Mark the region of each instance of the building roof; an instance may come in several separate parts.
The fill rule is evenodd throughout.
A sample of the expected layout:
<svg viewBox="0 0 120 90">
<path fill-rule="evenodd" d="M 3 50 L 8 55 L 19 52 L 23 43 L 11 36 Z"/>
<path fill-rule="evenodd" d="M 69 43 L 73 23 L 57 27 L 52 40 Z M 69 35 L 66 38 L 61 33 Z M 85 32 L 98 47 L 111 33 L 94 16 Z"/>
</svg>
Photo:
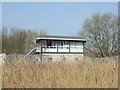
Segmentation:
<svg viewBox="0 0 120 90">
<path fill-rule="evenodd" d="M 38 40 L 38 39 L 41 40 L 47 39 L 52 40 L 67 40 L 78 41 L 82 41 L 86 42 L 86 39 L 80 37 L 72 36 L 55 36 L 51 35 L 53 36 L 49 35 L 43 35 L 45 36 L 40 36 L 37 38 L 35 39 Z"/>
</svg>

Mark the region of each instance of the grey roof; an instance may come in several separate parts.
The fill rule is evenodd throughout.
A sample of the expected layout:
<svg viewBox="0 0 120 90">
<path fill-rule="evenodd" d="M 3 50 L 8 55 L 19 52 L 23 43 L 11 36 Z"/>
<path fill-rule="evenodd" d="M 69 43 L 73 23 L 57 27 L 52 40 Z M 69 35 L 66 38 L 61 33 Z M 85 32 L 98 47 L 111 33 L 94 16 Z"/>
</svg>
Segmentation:
<svg viewBox="0 0 120 90">
<path fill-rule="evenodd" d="M 74 40 L 78 41 L 76 40 L 81 41 L 87 41 L 83 38 L 78 36 L 61 36 L 49 35 L 42 35 L 44 36 L 40 36 L 37 38 L 35 39 L 44 39 L 42 38 L 46 39 L 44 38 L 49 39 L 58 39 L 61 40 L 59 39 L 70 40 Z"/>
<path fill-rule="evenodd" d="M 44 36 L 40 36 L 38 37 L 50 38 L 67 38 L 80 39 L 84 39 L 84 38 L 77 36 L 61 36 L 49 35 L 42 35 Z"/>
</svg>

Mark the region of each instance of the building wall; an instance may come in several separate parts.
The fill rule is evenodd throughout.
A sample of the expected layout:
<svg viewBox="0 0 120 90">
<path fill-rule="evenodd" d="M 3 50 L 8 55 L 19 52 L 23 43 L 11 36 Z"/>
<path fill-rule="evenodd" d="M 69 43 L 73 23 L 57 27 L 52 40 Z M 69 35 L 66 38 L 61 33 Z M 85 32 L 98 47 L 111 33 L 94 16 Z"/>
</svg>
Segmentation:
<svg viewBox="0 0 120 90">
<path fill-rule="evenodd" d="M 53 62 L 65 60 L 66 61 L 79 61 L 84 60 L 84 55 L 82 54 L 43 54 L 42 57 L 42 61 L 49 61 L 47 60 L 52 61 L 53 61 Z"/>
<path fill-rule="evenodd" d="M 0 66 L 3 62 L 4 64 L 4 59 L 6 59 L 6 54 L 2 53 L 4 54 L 0 54 Z"/>
<path fill-rule="evenodd" d="M 54 45 L 56 46 L 42 46 L 43 48 L 42 47 L 42 52 L 57 52 L 55 53 L 60 52 L 69 52 L 69 51 L 73 53 L 76 52 L 84 53 L 82 52 L 84 52 L 83 48 L 84 50 L 84 46 L 83 42 L 70 42 L 70 46 L 69 48 L 69 45 L 65 45 L 61 46 L 57 45 L 59 46 Z M 36 52 L 41 52 L 41 44 L 39 43 L 38 42 Z M 70 50 L 68 49 L 70 48 Z M 43 43 L 44 43 L 44 42 L 43 41 Z"/>
</svg>

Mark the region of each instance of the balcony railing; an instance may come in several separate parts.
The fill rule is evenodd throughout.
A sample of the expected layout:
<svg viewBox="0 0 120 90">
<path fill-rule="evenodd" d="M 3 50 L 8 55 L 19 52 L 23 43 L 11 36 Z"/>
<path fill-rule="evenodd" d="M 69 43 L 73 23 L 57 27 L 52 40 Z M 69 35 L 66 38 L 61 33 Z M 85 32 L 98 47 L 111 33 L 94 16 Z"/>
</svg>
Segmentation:
<svg viewBox="0 0 120 90">
<path fill-rule="evenodd" d="M 70 46 L 70 48 L 69 50 L 69 46 L 43 46 L 42 49 L 43 52 L 70 52 L 68 51 L 73 52 L 83 52 L 83 47 L 81 46 Z M 41 47 L 37 47 L 36 50 L 36 52 L 41 52 Z"/>
</svg>

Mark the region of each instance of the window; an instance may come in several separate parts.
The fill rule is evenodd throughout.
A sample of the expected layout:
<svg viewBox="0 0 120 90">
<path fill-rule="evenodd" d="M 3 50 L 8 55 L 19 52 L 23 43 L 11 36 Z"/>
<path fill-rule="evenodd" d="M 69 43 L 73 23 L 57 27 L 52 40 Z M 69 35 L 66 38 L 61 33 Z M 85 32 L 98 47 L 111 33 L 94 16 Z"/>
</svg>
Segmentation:
<svg viewBox="0 0 120 90">
<path fill-rule="evenodd" d="M 62 48 L 66 49 L 64 48 L 68 49 L 69 47 L 69 42 L 67 41 L 59 41 L 59 45 L 58 43 L 59 48 L 64 49 Z"/>
<path fill-rule="evenodd" d="M 51 46 L 51 40 L 47 40 L 47 46 Z"/>
<path fill-rule="evenodd" d="M 80 46 L 84 44 L 81 42 L 71 42 L 71 46 Z"/>
<path fill-rule="evenodd" d="M 62 50 L 63 48 L 63 41 L 60 41 L 59 44 L 59 46 Z"/>
<path fill-rule="evenodd" d="M 56 41 L 52 41 L 52 48 L 57 48 L 57 42 Z"/>
<path fill-rule="evenodd" d="M 69 42 L 68 41 L 64 41 L 64 48 L 69 49 Z"/>
</svg>

